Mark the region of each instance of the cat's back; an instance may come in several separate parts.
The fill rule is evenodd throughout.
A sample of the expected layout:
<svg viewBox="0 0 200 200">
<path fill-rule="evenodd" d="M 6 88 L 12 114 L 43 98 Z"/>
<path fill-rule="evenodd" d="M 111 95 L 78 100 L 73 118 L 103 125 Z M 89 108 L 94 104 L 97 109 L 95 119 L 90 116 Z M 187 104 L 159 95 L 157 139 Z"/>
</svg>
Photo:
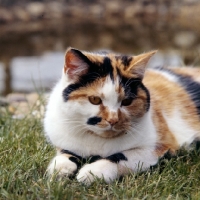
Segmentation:
<svg viewBox="0 0 200 200">
<path fill-rule="evenodd" d="M 179 106 L 182 111 L 182 107 L 187 108 L 190 113 L 196 114 L 200 116 L 200 68 L 183 67 L 175 68 L 155 68 L 147 70 L 143 81 L 145 85 L 150 91 L 151 96 L 152 100 L 152 103 L 156 102 L 156 104 L 161 104 L 163 108 L 167 108 L 168 112 L 179 108 Z"/>
<path fill-rule="evenodd" d="M 171 94 L 177 94 L 181 92 L 181 90 L 186 94 L 194 97 L 195 95 L 195 99 L 199 97 L 199 102 L 200 100 L 200 68 L 184 67 L 172 67 L 174 68 L 157 67 L 159 68 L 155 68 L 149 69 L 147 70 L 143 81 L 144 83 L 150 90 L 159 92 L 157 93 L 162 95 Z"/>
<path fill-rule="evenodd" d="M 144 81 L 149 83 L 152 82 L 152 84 L 156 83 L 157 81 L 161 79 L 165 81 L 165 80 L 169 82 L 173 82 L 178 84 L 182 84 L 184 78 L 195 82 L 200 83 L 200 68 L 190 67 L 158 67 L 154 68 L 150 68 L 146 71 L 144 79 Z M 186 85 L 186 82 L 185 83 Z"/>
<path fill-rule="evenodd" d="M 151 97 L 151 104 L 154 115 L 154 121 L 157 127 L 161 130 L 159 134 L 163 135 L 168 131 L 168 135 L 172 133 L 175 137 L 178 145 L 182 145 L 187 142 L 191 142 L 194 138 L 200 137 L 200 68 L 181 67 L 179 68 L 155 68 L 147 70 L 143 81 L 145 85 L 148 89 L 150 93 Z"/>
</svg>

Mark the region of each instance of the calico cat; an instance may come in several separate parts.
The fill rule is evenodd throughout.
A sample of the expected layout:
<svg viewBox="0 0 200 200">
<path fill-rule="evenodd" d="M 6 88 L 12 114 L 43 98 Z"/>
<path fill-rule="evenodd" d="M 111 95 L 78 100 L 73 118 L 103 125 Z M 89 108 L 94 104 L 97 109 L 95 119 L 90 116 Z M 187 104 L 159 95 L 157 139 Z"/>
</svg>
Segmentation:
<svg viewBox="0 0 200 200">
<path fill-rule="evenodd" d="M 77 180 L 89 185 L 97 178 L 102 178 L 108 183 L 123 175 L 133 172 L 142 171 L 146 170 L 157 163 L 159 159 L 167 152 L 174 153 L 182 146 L 188 146 L 195 140 L 200 138 L 200 68 L 161 68 L 145 69 L 149 59 L 157 52 L 154 51 L 136 56 L 127 56 L 110 53 L 91 53 L 70 48 L 66 52 L 62 77 L 54 88 L 50 96 L 44 120 L 44 126 L 46 134 L 52 143 L 57 149 L 57 154 L 50 163 L 47 170 L 50 175 L 56 170 L 59 176 L 65 175 L 70 176 L 76 175 Z"/>
</svg>

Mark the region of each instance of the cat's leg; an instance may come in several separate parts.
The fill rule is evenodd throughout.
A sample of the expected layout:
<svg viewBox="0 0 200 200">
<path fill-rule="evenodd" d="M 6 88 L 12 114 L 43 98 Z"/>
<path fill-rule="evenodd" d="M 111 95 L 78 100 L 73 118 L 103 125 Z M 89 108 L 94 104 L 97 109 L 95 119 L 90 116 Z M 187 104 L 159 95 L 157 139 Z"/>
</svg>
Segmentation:
<svg viewBox="0 0 200 200">
<path fill-rule="evenodd" d="M 147 170 L 150 166 L 155 165 L 158 161 L 158 156 L 154 150 L 148 149 L 131 149 L 133 150 L 128 150 L 121 153 L 114 154 L 104 159 L 101 159 L 93 163 L 84 165 L 80 170 L 77 176 L 78 181 L 84 183 L 88 185 L 92 183 L 95 179 L 95 177 L 102 178 L 108 183 L 112 182 L 114 180 L 119 177 L 129 173 L 131 172 L 135 172 Z"/>
<path fill-rule="evenodd" d="M 106 159 L 102 159 L 90 164 L 85 164 L 79 171 L 77 176 L 77 180 L 87 185 L 89 185 L 93 182 L 94 182 L 96 178 L 100 178 L 104 179 L 107 183 L 109 183 L 116 179 L 118 176 L 118 168 L 117 164 L 110 161 Z"/>
<path fill-rule="evenodd" d="M 80 159 L 75 156 L 69 153 L 63 152 L 61 151 L 63 150 L 57 150 L 57 154 L 51 161 L 47 169 L 47 172 L 50 176 L 51 175 L 55 172 L 60 176 L 66 175 L 67 176 L 73 176 L 77 171 L 80 164 L 79 160 Z"/>
</svg>

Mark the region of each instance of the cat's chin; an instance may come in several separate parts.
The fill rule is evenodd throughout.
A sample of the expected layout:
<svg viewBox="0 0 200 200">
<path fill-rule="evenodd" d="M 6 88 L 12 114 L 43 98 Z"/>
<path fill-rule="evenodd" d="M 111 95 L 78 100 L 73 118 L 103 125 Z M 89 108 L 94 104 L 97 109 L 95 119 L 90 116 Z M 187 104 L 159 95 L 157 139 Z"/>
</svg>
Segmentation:
<svg viewBox="0 0 200 200">
<path fill-rule="evenodd" d="M 121 136 L 126 134 L 126 131 L 119 131 L 108 130 L 101 132 L 102 133 L 98 132 L 89 131 L 89 133 L 94 134 L 100 137 L 105 138 L 113 138 Z"/>
</svg>

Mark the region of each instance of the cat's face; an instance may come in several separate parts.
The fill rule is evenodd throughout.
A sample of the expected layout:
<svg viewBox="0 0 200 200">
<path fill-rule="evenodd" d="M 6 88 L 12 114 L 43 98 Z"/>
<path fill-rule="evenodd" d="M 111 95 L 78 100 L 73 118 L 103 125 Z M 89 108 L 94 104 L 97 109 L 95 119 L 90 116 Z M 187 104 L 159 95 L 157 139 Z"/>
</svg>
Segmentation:
<svg viewBox="0 0 200 200">
<path fill-rule="evenodd" d="M 74 115 L 90 133 L 99 135 L 101 137 L 110 138 L 119 136 L 125 134 L 136 126 L 137 120 L 143 116 L 148 111 L 150 104 L 150 97 L 148 91 L 141 82 L 145 71 L 145 66 L 149 59 L 155 52 L 152 52 L 133 57 L 127 56 L 122 56 L 111 54 L 94 54 L 80 51 L 73 49 L 69 49 L 66 54 L 64 72 L 68 82 L 71 83 L 63 90 L 63 97 L 65 104 L 70 105 L 70 110 L 73 119 Z"/>
</svg>

